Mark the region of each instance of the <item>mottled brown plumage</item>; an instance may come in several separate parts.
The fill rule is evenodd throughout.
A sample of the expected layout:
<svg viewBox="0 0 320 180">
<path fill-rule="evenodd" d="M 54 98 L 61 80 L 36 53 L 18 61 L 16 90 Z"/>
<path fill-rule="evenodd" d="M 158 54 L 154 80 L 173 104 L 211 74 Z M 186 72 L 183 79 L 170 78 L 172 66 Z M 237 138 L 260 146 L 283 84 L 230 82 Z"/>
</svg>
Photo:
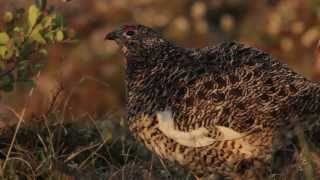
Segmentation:
<svg viewBox="0 0 320 180">
<path fill-rule="evenodd" d="M 319 84 L 309 81 L 301 75 L 292 71 L 285 65 L 261 50 L 236 42 L 223 43 L 216 46 L 199 49 L 192 49 L 179 47 L 162 38 L 150 28 L 140 25 L 122 26 L 117 30 L 107 35 L 108 39 L 115 40 L 121 46 L 127 60 L 126 73 L 126 81 L 128 97 L 127 105 L 129 128 L 148 148 L 163 158 L 177 163 L 187 168 L 198 177 L 207 176 L 214 173 L 234 177 L 245 174 L 250 170 L 271 165 L 273 152 L 280 150 L 290 143 L 287 137 L 288 133 L 294 133 L 294 128 L 299 127 L 304 129 L 316 122 L 315 118 L 308 119 L 312 116 L 320 116 L 320 88 Z M 183 132 L 196 132 L 198 128 L 203 128 L 202 135 L 210 138 L 214 141 L 202 146 L 180 144 L 185 138 Z M 160 130 L 157 113 L 167 111 L 171 112 L 175 131 L 171 137 L 166 130 Z M 235 133 L 238 138 L 227 139 L 229 132 Z"/>
</svg>

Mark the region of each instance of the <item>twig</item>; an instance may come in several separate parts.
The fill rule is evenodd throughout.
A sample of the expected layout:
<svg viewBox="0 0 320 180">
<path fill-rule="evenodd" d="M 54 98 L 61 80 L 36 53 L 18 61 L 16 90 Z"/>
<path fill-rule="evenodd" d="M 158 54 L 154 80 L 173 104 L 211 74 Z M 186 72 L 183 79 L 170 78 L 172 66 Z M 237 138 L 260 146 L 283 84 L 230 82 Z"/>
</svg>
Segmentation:
<svg viewBox="0 0 320 180">
<path fill-rule="evenodd" d="M 149 171 L 149 176 L 148 174 L 150 180 L 151 179 L 152 179 L 153 163 L 154 159 L 154 155 L 152 153 L 151 159 Z"/>
<path fill-rule="evenodd" d="M 10 157 L 11 152 L 15 141 L 16 139 L 17 134 L 23 121 L 24 116 L 26 111 L 26 107 L 24 107 L 22 111 L 20 117 L 19 115 L 19 120 L 15 130 L 14 135 L 12 140 L 8 151 L 6 157 L 5 161 L 4 161 L 2 169 L 5 170 L 6 166 L 7 163 Z"/>
<path fill-rule="evenodd" d="M 91 160 L 89 159 L 91 158 L 96 154 L 97 154 L 98 151 L 108 142 L 109 138 L 107 137 L 106 137 L 101 144 L 97 147 L 95 151 L 93 152 L 83 161 L 81 163 L 79 166 L 79 170 L 80 169 L 87 163 L 87 161 Z"/>
<path fill-rule="evenodd" d="M 3 72 L 1 72 L 0 77 L 6 76 L 12 73 L 16 68 L 18 63 L 16 62 L 18 61 L 13 60 L 13 65 L 8 69 Z"/>
<path fill-rule="evenodd" d="M 56 105 L 58 100 L 58 98 L 61 94 L 62 93 L 64 88 L 62 84 L 60 82 L 60 84 L 57 90 L 53 95 L 51 99 L 51 101 L 46 113 L 45 112 L 45 116 L 47 116 L 51 113 L 49 112 L 52 112 Z"/>
</svg>

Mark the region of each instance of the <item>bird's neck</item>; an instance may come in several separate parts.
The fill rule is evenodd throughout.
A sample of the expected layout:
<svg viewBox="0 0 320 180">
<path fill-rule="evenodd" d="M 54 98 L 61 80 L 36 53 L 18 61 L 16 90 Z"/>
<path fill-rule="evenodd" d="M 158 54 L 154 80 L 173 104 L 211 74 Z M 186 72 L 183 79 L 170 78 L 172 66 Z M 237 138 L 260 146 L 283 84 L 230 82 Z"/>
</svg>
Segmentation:
<svg viewBox="0 0 320 180">
<path fill-rule="evenodd" d="M 155 115 L 155 111 L 162 111 L 166 109 L 170 105 L 169 90 L 173 88 L 174 80 L 170 78 L 174 71 L 178 68 L 175 62 L 184 58 L 178 56 L 182 54 L 180 50 L 175 47 L 170 47 L 166 46 L 161 49 L 154 49 L 148 52 L 153 53 L 146 56 L 139 56 L 133 55 L 127 57 L 126 79 L 127 95 L 127 107 L 129 124 L 136 120 L 139 116 L 146 115 L 151 116 Z"/>
<path fill-rule="evenodd" d="M 144 73 L 150 71 L 160 65 L 165 64 L 170 62 L 167 61 L 174 60 L 174 58 L 171 59 L 170 56 L 174 55 L 177 51 L 178 53 L 180 48 L 169 42 L 165 41 L 160 42 L 162 43 L 158 43 L 151 46 L 134 47 L 133 46 L 131 50 L 129 46 L 128 52 L 125 57 L 126 57 L 127 61 L 126 68 L 126 73 L 128 77 L 128 81 L 130 79 L 134 79 L 142 73 Z"/>
</svg>

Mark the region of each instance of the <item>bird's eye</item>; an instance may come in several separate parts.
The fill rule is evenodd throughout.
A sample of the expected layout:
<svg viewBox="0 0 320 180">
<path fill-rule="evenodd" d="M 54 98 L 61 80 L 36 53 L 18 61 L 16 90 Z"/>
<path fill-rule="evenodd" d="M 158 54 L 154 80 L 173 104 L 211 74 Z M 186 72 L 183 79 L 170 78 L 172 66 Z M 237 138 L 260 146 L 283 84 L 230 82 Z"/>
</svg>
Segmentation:
<svg viewBox="0 0 320 180">
<path fill-rule="evenodd" d="M 128 36 L 132 36 L 136 33 L 133 31 L 127 31 L 126 34 Z"/>
</svg>

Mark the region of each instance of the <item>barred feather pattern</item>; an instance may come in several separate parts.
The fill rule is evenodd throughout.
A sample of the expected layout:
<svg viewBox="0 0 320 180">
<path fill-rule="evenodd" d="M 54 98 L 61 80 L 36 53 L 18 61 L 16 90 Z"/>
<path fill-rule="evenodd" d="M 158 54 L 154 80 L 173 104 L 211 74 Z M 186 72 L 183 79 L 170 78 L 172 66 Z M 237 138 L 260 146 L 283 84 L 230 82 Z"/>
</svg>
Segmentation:
<svg viewBox="0 0 320 180">
<path fill-rule="evenodd" d="M 151 150 L 163 158 L 174 161 L 188 169 L 198 176 L 205 176 L 216 173 L 231 177 L 242 174 L 247 170 L 255 168 L 255 164 L 259 163 L 266 167 L 270 166 L 273 152 L 282 148 L 284 133 L 291 132 L 297 127 L 307 128 L 318 122 L 319 118 L 314 118 L 310 121 L 307 117 L 320 115 L 320 88 L 319 84 L 309 81 L 301 75 L 290 70 L 287 66 L 261 50 L 236 42 L 226 42 L 213 47 L 208 47 L 200 49 L 192 49 L 179 47 L 158 36 L 149 35 L 148 31 L 153 31 L 141 25 L 142 39 L 127 44 L 128 51 L 125 55 L 127 60 L 126 75 L 128 121 L 130 130 Z M 188 147 L 180 144 L 166 136 L 158 127 L 159 121 L 156 117 L 156 113 L 167 110 L 171 110 L 175 129 L 184 132 L 189 132 L 203 127 L 209 131 L 208 136 L 214 138 L 219 136 L 214 129 L 215 125 L 229 128 L 238 133 L 252 132 L 239 140 L 217 141 L 207 146 L 199 147 Z M 255 149 L 248 153 L 242 153 L 243 143 L 249 144 Z"/>
</svg>

